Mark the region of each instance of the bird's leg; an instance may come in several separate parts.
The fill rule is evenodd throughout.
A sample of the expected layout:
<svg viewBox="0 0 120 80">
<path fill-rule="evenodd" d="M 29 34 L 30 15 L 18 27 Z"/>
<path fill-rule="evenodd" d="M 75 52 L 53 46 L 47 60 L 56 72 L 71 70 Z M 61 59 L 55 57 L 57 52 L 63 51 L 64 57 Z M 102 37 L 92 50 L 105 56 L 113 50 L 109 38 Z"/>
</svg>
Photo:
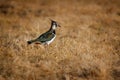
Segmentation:
<svg viewBox="0 0 120 80">
<path fill-rule="evenodd" d="M 45 50 L 48 54 L 48 44 L 47 43 L 43 44 L 45 45 Z"/>
<path fill-rule="evenodd" d="M 44 45 L 46 49 L 48 46 L 48 44 L 46 43 Z"/>
</svg>

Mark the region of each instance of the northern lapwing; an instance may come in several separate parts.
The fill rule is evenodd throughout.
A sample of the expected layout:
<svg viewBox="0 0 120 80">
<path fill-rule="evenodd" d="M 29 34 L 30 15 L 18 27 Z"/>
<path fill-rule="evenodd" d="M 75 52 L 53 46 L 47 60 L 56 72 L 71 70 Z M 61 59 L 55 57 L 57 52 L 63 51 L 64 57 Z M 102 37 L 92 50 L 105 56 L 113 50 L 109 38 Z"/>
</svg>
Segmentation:
<svg viewBox="0 0 120 80">
<path fill-rule="evenodd" d="M 47 44 L 48 45 L 55 39 L 56 35 L 56 31 L 55 31 L 57 27 L 61 27 L 56 21 L 52 20 L 51 21 L 51 25 L 50 29 L 46 32 L 42 34 L 37 38 L 33 40 L 27 41 L 28 45 L 29 44 L 33 43 L 46 45 Z"/>
</svg>

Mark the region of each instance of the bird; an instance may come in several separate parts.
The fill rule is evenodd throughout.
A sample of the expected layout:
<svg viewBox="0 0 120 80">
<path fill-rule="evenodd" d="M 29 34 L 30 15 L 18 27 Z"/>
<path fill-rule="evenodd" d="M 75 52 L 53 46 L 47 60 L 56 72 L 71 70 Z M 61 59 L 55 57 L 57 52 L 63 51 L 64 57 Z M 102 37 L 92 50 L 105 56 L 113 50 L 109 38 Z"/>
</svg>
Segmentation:
<svg viewBox="0 0 120 80">
<path fill-rule="evenodd" d="M 32 40 L 27 41 L 28 44 L 33 44 L 31 43 L 39 44 L 48 45 L 52 42 L 53 42 L 56 37 L 56 31 L 55 31 L 57 27 L 62 27 L 54 20 L 50 19 L 51 21 L 51 26 L 49 30 L 42 34 L 37 38 Z"/>
</svg>

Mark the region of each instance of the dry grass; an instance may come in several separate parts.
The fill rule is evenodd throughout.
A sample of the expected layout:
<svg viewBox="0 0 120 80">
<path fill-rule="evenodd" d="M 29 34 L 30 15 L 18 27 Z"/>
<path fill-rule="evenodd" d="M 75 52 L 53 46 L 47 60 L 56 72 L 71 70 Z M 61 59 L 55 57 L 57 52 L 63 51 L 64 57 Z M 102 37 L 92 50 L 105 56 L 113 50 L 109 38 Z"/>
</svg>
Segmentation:
<svg viewBox="0 0 120 80">
<path fill-rule="evenodd" d="M 0 80 L 120 80 L 120 1 L 118 0 L 79 0 L 25 0 L 27 1 L 21 0 L 1 0 L 0 3 Z M 62 27 L 57 29 L 57 37 L 54 42 L 44 49 L 43 46 L 39 45 L 31 44 L 33 45 L 27 45 L 26 41 L 37 37 L 44 32 L 49 28 L 50 22 L 48 18 L 54 19 L 60 23 Z"/>
</svg>

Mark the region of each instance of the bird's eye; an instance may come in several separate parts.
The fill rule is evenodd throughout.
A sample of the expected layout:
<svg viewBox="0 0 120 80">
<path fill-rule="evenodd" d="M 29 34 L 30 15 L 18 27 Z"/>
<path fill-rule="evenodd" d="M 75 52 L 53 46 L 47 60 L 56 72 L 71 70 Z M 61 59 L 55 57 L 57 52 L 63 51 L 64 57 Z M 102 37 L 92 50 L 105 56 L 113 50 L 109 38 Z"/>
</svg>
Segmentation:
<svg viewBox="0 0 120 80">
<path fill-rule="evenodd" d="M 55 23 L 53 23 L 53 25 L 58 25 Z"/>
</svg>

